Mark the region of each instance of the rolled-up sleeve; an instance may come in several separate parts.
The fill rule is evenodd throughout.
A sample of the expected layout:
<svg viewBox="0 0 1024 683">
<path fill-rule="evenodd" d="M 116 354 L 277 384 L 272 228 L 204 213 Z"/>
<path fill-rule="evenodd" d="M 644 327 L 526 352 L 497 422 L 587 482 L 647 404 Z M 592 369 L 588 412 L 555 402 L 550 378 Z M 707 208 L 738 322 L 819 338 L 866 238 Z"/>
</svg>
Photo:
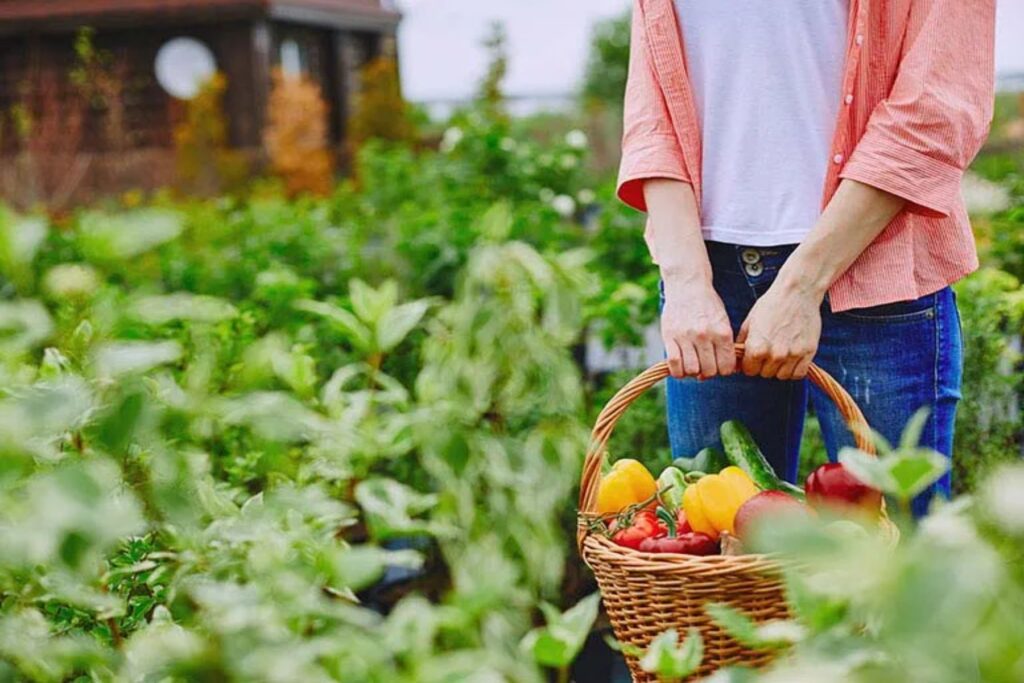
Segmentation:
<svg viewBox="0 0 1024 683">
<path fill-rule="evenodd" d="M 644 22 L 643 8 L 638 0 L 634 4 L 629 71 L 624 106 L 624 126 L 622 152 L 618 182 L 618 196 L 625 203 L 641 211 L 646 211 L 643 187 L 644 180 L 655 178 L 666 178 L 689 182 L 680 145 L 673 127 L 665 99 L 657 79 Z"/>
<path fill-rule="evenodd" d="M 930 216 L 948 217 L 960 200 L 962 177 L 986 138 L 991 122 L 994 97 L 994 54 L 995 0 L 915 0 L 911 6 L 901 63 L 890 94 L 872 112 L 867 129 L 839 176 L 856 180 L 899 196 L 908 201 L 908 211 Z"/>
</svg>

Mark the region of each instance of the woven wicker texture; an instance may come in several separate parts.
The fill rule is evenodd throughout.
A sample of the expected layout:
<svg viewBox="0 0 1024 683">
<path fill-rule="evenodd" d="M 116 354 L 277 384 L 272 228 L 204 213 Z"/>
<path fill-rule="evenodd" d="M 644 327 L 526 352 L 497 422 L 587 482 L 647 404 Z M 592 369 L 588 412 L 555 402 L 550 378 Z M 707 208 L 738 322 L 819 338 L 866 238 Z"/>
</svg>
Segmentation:
<svg viewBox="0 0 1024 683">
<path fill-rule="evenodd" d="M 699 628 L 705 644 L 704 664 L 694 678 L 703 677 L 730 663 L 761 667 L 771 661 L 771 652 L 752 651 L 740 645 L 713 622 L 704 609 L 707 603 L 726 602 L 758 622 L 789 617 L 777 565 L 760 555 L 699 557 L 684 555 L 643 553 L 620 546 L 600 534 L 589 534 L 595 515 L 596 500 L 608 441 L 619 418 L 638 397 L 670 374 L 665 361 L 650 368 L 625 385 L 608 403 L 597 418 L 582 475 L 579 507 L 581 519 L 577 538 L 582 557 L 595 574 L 617 640 L 645 650 L 653 638 L 671 627 L 684 636 L 691 627 Z M 868 453 L 875 453 L 866 419 L 849 394 L 828 373 L 813 365 L 808 378 L 824 391 L 836 405 L 852 431 L 857 445 Z M 626 656 L 635 683 L 658 683 L 657 677 L 642 671 L 635 657 Z M 737 345 L 737 356 L 742 357 L 743 345 Z M 891 534 L 898 533 L 885 517 Z"/>
</svg>

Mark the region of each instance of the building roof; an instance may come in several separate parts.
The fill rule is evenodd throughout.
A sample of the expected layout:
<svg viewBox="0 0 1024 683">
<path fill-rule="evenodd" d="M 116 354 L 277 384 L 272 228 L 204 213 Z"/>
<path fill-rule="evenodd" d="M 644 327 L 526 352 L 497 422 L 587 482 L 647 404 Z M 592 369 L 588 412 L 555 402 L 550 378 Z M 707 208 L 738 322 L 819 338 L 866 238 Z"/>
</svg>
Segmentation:
<svg viewBox="0 0 1024 683">
<path fill-rule="evenodd" d="M 382 6 L 382 0 L 0 0 L 0 34 L 27 29 L 47 31 L 58 31 L 84 24 L 96 26 L 113 25 L 133 25 L 155 21 L 208 21 L 262 16 L 316 25 L 368 29 L 393 27 L 400 18 L 398 11 Z"/>
</svg>

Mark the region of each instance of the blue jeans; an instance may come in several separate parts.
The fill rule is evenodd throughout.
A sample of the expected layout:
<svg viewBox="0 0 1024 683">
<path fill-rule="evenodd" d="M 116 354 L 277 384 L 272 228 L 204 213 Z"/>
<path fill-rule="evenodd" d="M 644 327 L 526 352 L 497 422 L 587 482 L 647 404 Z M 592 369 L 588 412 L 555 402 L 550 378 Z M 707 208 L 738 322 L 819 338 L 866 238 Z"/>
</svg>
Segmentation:
<svg viewBox="0 0 1024 683">
<path fill-rule="evenodd" d="M 821 309 L 822 334 L 815 362 L 836 378 L 859 404 L 870 426 L 895 445 L 910 418 L 923 406 L 931 412 L 921 442 L 951 458 L 956 407 L 961 395 L 962 369 L 962 339 L 954 292 L 949 287 L 915 300 L 833 314 L 826 297 Z M 854 442 L 840 414 L 825 395 L 807 381 L 781 381 L 737 375 L 705 381 L 668 379 L 667 387 L 668 429 L 674 457 L 692 456 L 705 446 L 720 444 L 719 427 L 725 421 L 736 418 L 748 426 L 770 462 L 785 479 L 795 482 L 799 471 L 799 448 L 809 398 L 819 419 L 829 457 L 835 460 L 841 448 Z M 714 286 L 723 301 L 736 334 L 757 299 L 768 290 L 783 263 L 796 247 L 751 248 L 708 241 Z M 950 497 L 951 480 L 949 474 L 914 502 L 914 515 L 924 515 L 934 494 Z"/>
</svg>

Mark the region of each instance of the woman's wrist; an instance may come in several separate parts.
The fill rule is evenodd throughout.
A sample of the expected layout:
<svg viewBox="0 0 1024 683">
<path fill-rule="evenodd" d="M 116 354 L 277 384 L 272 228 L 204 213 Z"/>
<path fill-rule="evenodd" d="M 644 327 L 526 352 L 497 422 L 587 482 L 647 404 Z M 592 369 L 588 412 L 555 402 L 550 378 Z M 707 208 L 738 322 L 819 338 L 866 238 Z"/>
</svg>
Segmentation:
<svg viewBox="0 0 1024 683">
<path fill-rule="evenodd" d="M 662 281 L 667 289 L 687 289 L 695 287 L 711 287 L 713 277 L 710 265 L 705 259 L 705 263 L 683 263 L 663 264 L 659 266 Z"/>
<path fill-rule="evenodd" d="M 816 258 L 798 248 L 780 270 L 774 286 L 803 297 L 807 297 L 819 303 L 823 300 L 835 277 L 826 259 Z"/>
</svg>

